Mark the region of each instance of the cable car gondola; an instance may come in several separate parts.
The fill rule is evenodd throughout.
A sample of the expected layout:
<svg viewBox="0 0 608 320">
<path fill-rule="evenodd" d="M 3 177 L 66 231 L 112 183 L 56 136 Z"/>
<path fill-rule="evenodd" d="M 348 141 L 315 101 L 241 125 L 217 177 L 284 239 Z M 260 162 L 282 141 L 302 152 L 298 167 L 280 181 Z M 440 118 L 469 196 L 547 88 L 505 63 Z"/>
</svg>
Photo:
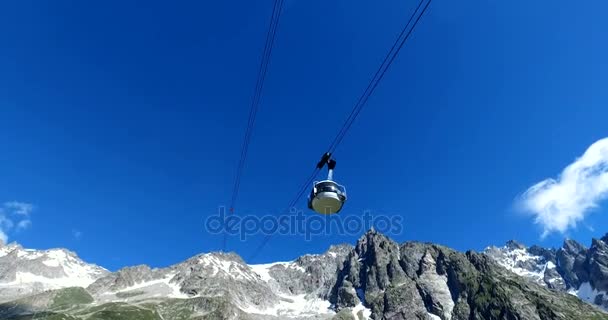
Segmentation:
<svg viewBox="0 0 608 320">
<path fill-rule="evenodd" d="M 345 187 L 333 181 L 333 172 L 337 162 L 333 159 L 331 159 L 331 153 L 325 153 L 316 167 L 320 169 L 327 164 L 328 170 L 328 176 L 326 180 L 314 182 L 312 190 L 308 198 L 308 207 L 318 213 L 323 214 L 331 214 L 338 213 L 342 208 L 347 198 Z"/>
</svg>

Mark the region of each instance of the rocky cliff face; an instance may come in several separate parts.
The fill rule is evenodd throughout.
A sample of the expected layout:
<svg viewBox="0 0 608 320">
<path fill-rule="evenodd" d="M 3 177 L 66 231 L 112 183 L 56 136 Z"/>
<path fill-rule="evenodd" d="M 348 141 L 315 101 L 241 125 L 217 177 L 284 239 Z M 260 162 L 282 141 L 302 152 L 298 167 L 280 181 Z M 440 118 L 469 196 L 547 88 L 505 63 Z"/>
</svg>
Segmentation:
<svg viewBox="0 0 608 320">
<path fill-rule="evenodd" d="M 414 242 L 399 244 L 372 230 L 360 238 L 354 246 L 346 245 L 332 246 L 325 254 L 303 256 L 293 261 L 249 266 L 237 254 L 213 253 L 199 255 L 167 268 L 153 269 L 146 266 L 128 267 L 113 273 L 102 272 L 85 288 L 58 288 L 24 294 L 11 301 L 0 305 L 0 319 L 267 319 L 455 319 L 608 319 L 608 315 L 572 295 L 560 291 L 560 284 L 546 266 L 550 261 L 557 265 L 559 259 L 576 262 L 578 248 L 565 253 L 537 248 L 528 248 L 514 242 L 486 254 L 471 252 L 461 253 L 439 245 Z M 528 279 L 507 270 L 497 260 L 501 255 L 517 260 L 517 268 L 536 270 L 539 264 L 545 263 L 541 278 Z M 603 265 L 603 248 L 598 245 L 595 253 L 583 252 L 596 267 L 588 271 L 588 279 L 575 272 L 571 275 L 580 281 L 590 279 L 591 274 L 599 276 Z M 523 251 L 532 258 L 520 260 Z M 602 282 L 598 279 L 592 283 L 600 287 Z M 569 287 L 561 275 L 564 288 Z"/>
<path fill-rule="evenodd" d="M 501 248 L 490 247 L 485 250 L 486 254 L 491 257 L 499 264 L 513 272 L 543 286 L 556 290 L 568 292 L 579 297 L 583 300 L 602 308 L 608 311 L 608 251 L 608 235 L 600 239 L 592 239 L 591 247 L 587 248 L 581 244 L 571 239 L 566 239 L 560 249 L 547 249 L 535 246 L 529 248 L 521 244 L 513 245 L 517 242 L 511 241 Z"/>
<path fill-rule="evenodd" d="M 360 304 L 370 309 L 373 319 L 582 319 L 587 317 L 603 315 L 589 307 L 577 310 L 574 306 L 580 304 L 577 299 L 565 293 L 547 290 L 541 286 L 508 272 L 491 258 L 483 254 L 469 252 L 463 254 L 442 246 L 412 242 L 398 245 L 382 235 L 370 231 L 359 242 L 348 258 L 339 274 L 331 301 L 338 309 L 350 308 L 355 310 Z"/>
</svg>

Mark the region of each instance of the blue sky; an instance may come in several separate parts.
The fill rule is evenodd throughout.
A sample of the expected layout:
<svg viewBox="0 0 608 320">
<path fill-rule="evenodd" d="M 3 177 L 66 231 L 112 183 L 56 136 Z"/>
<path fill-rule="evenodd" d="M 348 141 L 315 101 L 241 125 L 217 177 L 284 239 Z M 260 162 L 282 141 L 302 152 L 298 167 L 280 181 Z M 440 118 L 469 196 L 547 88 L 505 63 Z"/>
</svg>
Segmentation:
<svg viewBox="0 0 608 320">
<path fill-rule="evenodd" d="M 0 91 L 0 203 L 14 201 L 33 204 L 26 228 L 12 227 L 7 238 L 33 248 L 68 247 L 85 259 L 112 269 L 142 263 L 163 267 L 201 252 L 221 249 L 222 237 L 204 232 L 204 220 L 229 200 L 272 1 L 206 2 L 195 1 L 169 5 L 165 2 L 111 1 L 100 3 L 64 1 L 49 3 L 15 1 L 1 3 L 0 9 Z M 335 155 L 338 161 L 336 179 L 348 187 L 350 199 L 341 216 L 358 216 L 365 210 L 404 217 L 404 230 L 394 239 L 431 241 L 463 250 L 478 249 L 514 238 L 529 244 L 558 246 L 566 235 L 586 243 L 608 231 L 608 216 L 603 202 L 575 226 L 541 237 L 543 226 L 534 223 L 534 217 L 517 211 L 516 199 L 535 183 L 558 175 L 593 143 L 607 136 L 608 102 L 608 44 L 605 40 L 607 2 L 599 0 L 580 3 L 568 1 L 443 1 L 435 0 Z M 286 1 L 237 203 L 239 214 L 277 213 L 289 202 L 335 134 L 416 4 L 412 1 Z M 254 262 L 292 259 L 304 253 L 324 251 L 331 243 L 354 242 L 358 236 L 333 234 L 304 241 L 302 235 L 273 238 Z M 255 237 L 245 242 L 230 239 L 228 248 L 248 258 L 261 238 Z"/>
</svg>

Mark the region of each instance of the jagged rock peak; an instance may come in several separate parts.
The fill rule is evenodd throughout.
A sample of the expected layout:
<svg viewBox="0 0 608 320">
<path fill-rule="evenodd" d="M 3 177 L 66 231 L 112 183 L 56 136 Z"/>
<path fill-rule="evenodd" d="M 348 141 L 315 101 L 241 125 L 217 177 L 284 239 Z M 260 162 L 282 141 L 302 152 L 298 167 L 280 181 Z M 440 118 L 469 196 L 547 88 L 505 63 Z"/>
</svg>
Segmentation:
<svg viewBox="0 0 608 320">
<path fill-rule="evenodd" d="M 604 238 L 604 237 L 600 239 L 594 238 L 592 238 L 592 243 L 591 248 L 603 248 L 608 247 L 607 242 L 603 240 Z"/>
<path fill-rule="evenodd" d="M 357 242 L 355 248 L 355 252 L 361 257 L 362 257 L 368 254 L 373 254 L 379 251 L 395 252 L 398 256 L 399 248 L 398 244 L 384 235 L 378 232 L 372 228 L 363 235 Z"/>
<path fill-rule="evenodd" d="M 295 262 L 302 265 L 305 261 L 316 260 L 320 260 L 318 259 L 325 260 L 326 258 L 333 259 L 344 259 L 354 248 L 352 244 L 342 243 L 344 244 L 331 245 L 328 250 L 321 254 L 306 254 L 297 258 Z"/>
<path fill-rule="evenodd" d="M 608 244 L 601 240 L 593 238 L 590 250 L 589 248 L 586 258 L 586 268 L 589 273 L 589 280 L 591 287 L 599 291 L 608 292 Z"/>
<path fill-rule="evenodd" d="M 326 252 L 326 254 L 333 253 L 342 253 L 347 252 L 353 249 L 353 247 L 352 245 L 347 243 L 342 243 L 344 244 L 333 245 L 332 244 Z"/>
<path fill-rule="evenodd" d="M 378 319 L 386 312 L 390 313 L 395 303 L 391 302 L 381 307 L 379 303 L 385 299 L 397 299 L 393 293 L 384 294 L 390 287 L 400 287 L 400 290 L 406 290 L 408 294 L 414 292 L 411 296 L 412 301 L 417 301 L 419 307 L 423 305 L 422 301 L 415 291 L 415 285 L 409 281 L 399 263 L 400 257 L 399 245 L 374 229 L 370 229 L 357 241 L 355 248 L 351 251 L 338 274 L 337 280 L 330 294 L 330 302 L 339 310 L 346 308 L 369 307 Z"/>
<path fill-rule="evenodd" d="M 195 256 L 189 259 L 197 259 L 214 257 L 222 259 L 229 260 L 242 263 L 245 263 L 241 256 L 240 256 L 234 252 L 211 252 L 207 253 L 202 253 Z"/>
<path fill-rule="evenodd" d="M 506 242 L 506 247 L 510 249 L 526 249 L 527 247 L 523 244 L 515 240 L 510 240 Z"/>
<path fill-rule="evenodd" d="M 547 248 L 541 247 L 537 245 L 534 245 L 530 247 L 529 246 L 528 250 L 531 254 L 544 257 L 548 260 L 555 262 L 555 258 L 556 250 L 552 248 Z"/>
<path fill-rule="evenodd" d="M 587 249 L 584 245 L 572 239 L 565 239 L 563 245 L 562 244 L 562 249 L 570 253 L 577 253 L 586 251 Z"/>
</svg>

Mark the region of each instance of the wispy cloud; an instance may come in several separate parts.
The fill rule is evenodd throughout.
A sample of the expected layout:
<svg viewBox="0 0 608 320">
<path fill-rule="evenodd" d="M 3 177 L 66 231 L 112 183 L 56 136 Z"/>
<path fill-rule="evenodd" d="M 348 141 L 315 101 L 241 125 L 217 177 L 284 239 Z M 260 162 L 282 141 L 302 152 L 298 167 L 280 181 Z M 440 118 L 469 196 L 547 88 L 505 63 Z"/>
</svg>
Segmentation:
<svg viewBox="0 0 608 320">
<path fill-rule="evenodd" d="M 34 209 L 34 205 L 24 202 L 11 201 L 3 203 L 0 207 L 0 244 L 4 244 L 8 242 L 9 235 L 13 230 L 18 231 L 22 231 L 30 227 L 32 223 L 30 217 L 31 214 Z"/>
<path fill-rule="evenodd" d="M 13 201 L 9 201 L 11 202 L 5 202 L 3 207 L 7 210 L 11 210 L 13 214 L 17 215 L 28 216 L 29 216 L 32 211 L 33 211 L 34 207 L 32 204 L 23 202 Z"/>
<path fill-rule="evenodd" d="M 31 226 L 31 220 L 27 219 L 28 220 L 22 220 L 17 223 L 16 227 L 17 231 L 25 230 Z"/>
<path fill-rule="evenodd" d="M 600 202 L 608 197 L 608 137 L 595 142 L 585 151 L 583 155 L 567 166 L 556 179 L 549 178 L 539 182 L 528 189 L 521 197 L 520 203 L 525 211 L 532 213 L 535 217 L 535 222 L 543 227 L 543 237 L 553 232 L 564 232 L 571 228 L 576 227 L 577 223 L 583 220 L 588 213 L 599 206 Z"/>
</svg>

